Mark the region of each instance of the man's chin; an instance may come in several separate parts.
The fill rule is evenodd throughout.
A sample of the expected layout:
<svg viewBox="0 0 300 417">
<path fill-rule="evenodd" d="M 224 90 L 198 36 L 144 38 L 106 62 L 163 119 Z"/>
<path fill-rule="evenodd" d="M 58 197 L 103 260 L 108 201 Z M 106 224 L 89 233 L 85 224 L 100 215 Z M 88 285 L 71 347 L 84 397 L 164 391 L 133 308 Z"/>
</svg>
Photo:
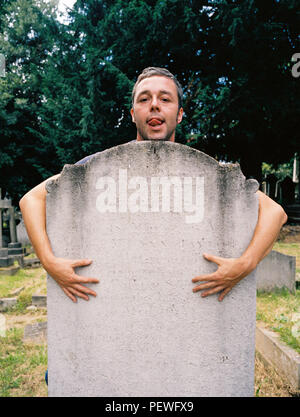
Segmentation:
<svg viewBox="0 0 300 417">
<path fill-rule="evenodd" d="M 150 136 L 145 136 L 141 137 L 142 140 L 159 141 L 169 141 L 170 137 L 167 137 L 163 136 L 165 137 L 158 136 L 154 137 Z"/>
<path fill-rule="evenodd" d="M 150 138 L 146 140 L 161 141 L 167 141 L 170 139 L 168 138 L 164 138 L 166 137 L 162 138 L 158 137 L 160 138 Z"/>
<path fill-rule="evenodd" d="M 138 131 L 138 136 L 137 134 L 138 140 L 149 141 L 168 141 L 172 140 L 172 134 L 163 134 L 163 132 L 158 132 L 154 133 L 150 132 L 144 132 Z"/>
</svg>

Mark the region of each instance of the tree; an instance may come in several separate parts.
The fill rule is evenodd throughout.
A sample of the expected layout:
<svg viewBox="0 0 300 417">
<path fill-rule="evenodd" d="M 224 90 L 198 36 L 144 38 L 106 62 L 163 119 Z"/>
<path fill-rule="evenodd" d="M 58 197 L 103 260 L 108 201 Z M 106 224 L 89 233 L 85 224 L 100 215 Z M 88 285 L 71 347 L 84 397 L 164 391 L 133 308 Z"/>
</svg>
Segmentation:
<svg viewBox="0 0 300 417">
<path fill-rule="evenodd" d="M 66 27 L 59 47 L 48 63 L 47 74 L 53 74 L 45 82 L 47 86 L 45 93 L 46 100 L 42 118 L 45 132 L 50 131 L 50 135 L 55 144 L 59 160 L 63 163 L 73 163 L 88 153 L 92 153 L 134 139 L 136 134 L 135 127 L 132 123 L 129 111 L 131 103 L 131 91 L 137 75 L 143 68 L 154 65 L 167 67 L 178 76 L 184 85 L 190 80 L 198 67 L 197 44 L 195 33 L 202 20 L 206 24 L 208 19 L 207 14 L 200 9 L 205 2 L 193 1 L 143 1 L 135 0 L 130 2 L 122 0 L 114 1 L 78 0 L 70 14 L 70 22 Z M 189 124 L 187 118 L 179 128 L 177 140 L 185 142 Z M 189 98 L 189 83 L 185 87 L 188 104 Z M 170 24 L 176 16 L 175 24 Z M 194 105 L 190 99 L 189 107 Z M 169 37 L 164 36 L 167 30 Z"/>
<path fill-rule="evenodd" d="M 44 65 L 51 50 L 52 38 L 56 31 L 56 23 L 53 12 L 53 5 L 33 0 L 15 0 L 7 3 L 1 18 L 2 32 L 0 38 L 0 51 L 6 56 L 6 76 L 0 79 L 0 127 L 1 131 L 0 142 L 1 149 L 0 158 L 0 187 L 4 196 L 7 192 L 15 203 L 30 188 L 51 174 L 52 168 L 51 160 L 55 160 L 55 148 L 48 143 L 41 142 L 41 129 L 39 115 L 39 110 L 43 103 L 43 96 L 41 88 Z"/>
<path fill-rule="evenodd" d="M 299 102 L 297 95 L 297 80 L 291 76 L 291 57 L 299 46 L 298 25 L 299 12 L 296 0 L 205 0 L 125 0 L 77 0 L 69 16 L 69 23 L 64 25 L 55 20 L 55 6 L 42 0 L 9 0 L 2 19 L 3 33 L 0 37 L 0 49 L 7 52 L 7 77 L 0 80 L 0 107 L 1 149 L 0 160 L 1 180 L 0 185 L 16 198 L 33 185 L 50 175 L 59 172 L 65 163 L 74 163 L 84 156 L 135 139 L 135 129 L 129 114 L 131 91 L 138 73 L 147 66 L 167 67 L 183 84 L 185 118 L 178 128 L 176 140 L 185 143 L 223 160 L 240 161 L 244 175 L 260 178 L 262 161 L 275 164 L 289 160 L 297 149 L 299 136 Z"/>
<path fill-rule="evenodd" d="M 212 74 L 200 82 L 198 89 L 194 117 L 199 123 L 196 139 L 196 146 L 201 147 L 209 153 L 215 153 L 224 159 L 239 160 L 245 175 L 261 179 L 261 165 L 263 161 L 276 164 L 290 159 L 299 145 L 299 105 L 297 80 L 291 76 L 290 60 L 299 43 L 298 27 L 299 11 L 296 1 L 270 0 L 262 2 L 241 0 L 239 1 L 218 1 L 212 3 L 211 14 L 211 31 L 208 37 L 208 46 L 210 50 Z"/>
<path fill-rule="evenodd" d="M 115 1 L 77 0 L 72 14 L 68 32 L 73 34 L 82 48 L 80 62 L 82 70 L 80 77 L 90 85 L 89 94 L 83 93 L 79 122 L 84 128 L 77 139 L 85 143 L 78 148 L 84 151 L 84 145 L 91 152 L 129 140 L 128 132 L 134 134 L 128 111 L 130 89 L 138 73 L 147 66 L 159 66 L 166 67 L 177 76 L 184 88 L 184 108 L 186 117 L 178 130 L 177 140 L 194 146 L 220 159 L 239 161 L 246 176 L 253 176 L 260 180 L 262 161 L 276 163 L 290 158 L 297 146 L 299 103 L 297 99 L 296 79 L 291 76 L 290 60 L 298 43 L 296 1 L 278 0 L 269 0 L 265 2 L 243 0 L 235 1 L 223 0 L 215 1 L 171 0 L 153 1 L 149 0 Z M 90 130 L 90 137 L 81 135 Z M 287 131 L 292 133 L 287 139 Z"/>
</svg>

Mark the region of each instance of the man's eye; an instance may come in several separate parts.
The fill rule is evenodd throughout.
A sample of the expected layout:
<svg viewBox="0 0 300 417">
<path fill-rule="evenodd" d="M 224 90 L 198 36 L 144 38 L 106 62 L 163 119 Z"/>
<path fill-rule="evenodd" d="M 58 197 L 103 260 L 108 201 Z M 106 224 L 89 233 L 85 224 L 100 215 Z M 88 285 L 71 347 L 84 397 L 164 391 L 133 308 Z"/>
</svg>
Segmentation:
<svg viewBox="0 0 300 417">
<path fill-rule="evenodd" d="M 147 98 L 142 98 L 141 97 L 140 102 L 144 102 L 147 101 Z"/>
<path fill-rule="evenodd" d="M 170 100 L 167 98 L 162 98 L 163 103 L 164 102 L 168 102 Z"/>
</svg>

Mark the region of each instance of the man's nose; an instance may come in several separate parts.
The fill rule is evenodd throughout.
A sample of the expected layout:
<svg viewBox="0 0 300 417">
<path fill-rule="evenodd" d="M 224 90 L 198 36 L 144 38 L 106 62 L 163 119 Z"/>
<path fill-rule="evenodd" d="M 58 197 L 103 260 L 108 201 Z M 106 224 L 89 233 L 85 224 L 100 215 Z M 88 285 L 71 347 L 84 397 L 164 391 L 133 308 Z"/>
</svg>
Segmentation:
<svg viewBox="0 0 300 417">
<path fill-rule="evenodd" d="M 153 96 L 151 102 L 151 109 L 159 109 L 159 101 L 157 97 L 155 96 Z"/>
</svg>

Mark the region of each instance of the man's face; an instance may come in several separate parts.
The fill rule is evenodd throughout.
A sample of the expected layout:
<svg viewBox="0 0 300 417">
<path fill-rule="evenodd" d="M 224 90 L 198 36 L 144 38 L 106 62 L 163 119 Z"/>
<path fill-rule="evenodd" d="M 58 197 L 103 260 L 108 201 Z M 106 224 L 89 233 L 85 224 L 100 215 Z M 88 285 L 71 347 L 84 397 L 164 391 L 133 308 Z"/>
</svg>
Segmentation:
<svg viewBox="0 0 300 417">
<path fill-rule="evenodd" d="M 133 107 L 131 110 L 132 121 L 136 124 L 137 130 L 137 140 L 154 140 L 175 141 L 175 132 L 176 126 L 182 121 L 183 108 L 178 109 L 178 98 L 176 85 L 172 79 L 162 76 L 152 76 L 141 81 L 137 86 Z"/>
</svg>

